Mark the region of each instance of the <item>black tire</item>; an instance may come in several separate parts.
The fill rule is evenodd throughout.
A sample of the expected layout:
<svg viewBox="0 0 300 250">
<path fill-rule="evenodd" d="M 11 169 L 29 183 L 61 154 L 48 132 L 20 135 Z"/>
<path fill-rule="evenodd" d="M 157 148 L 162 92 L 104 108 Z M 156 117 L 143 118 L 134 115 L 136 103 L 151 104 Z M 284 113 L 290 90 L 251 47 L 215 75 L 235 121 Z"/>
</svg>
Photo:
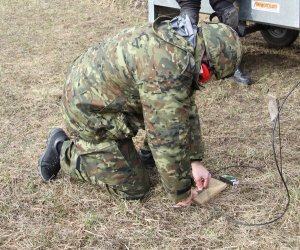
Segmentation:
<svg viewBox="0 0 300 250">
<path fill-rule="evenodd" d="M 297 39 L 299 35 L 299 31 L 290 29 L 283 28 L 272 26 L 267 26 L 262 30 L 260 31 L 263 37 L 269 45 L 270 46 L 274 48 L 281 48 L 286 47 L 290 45 Z"/>
</svg>

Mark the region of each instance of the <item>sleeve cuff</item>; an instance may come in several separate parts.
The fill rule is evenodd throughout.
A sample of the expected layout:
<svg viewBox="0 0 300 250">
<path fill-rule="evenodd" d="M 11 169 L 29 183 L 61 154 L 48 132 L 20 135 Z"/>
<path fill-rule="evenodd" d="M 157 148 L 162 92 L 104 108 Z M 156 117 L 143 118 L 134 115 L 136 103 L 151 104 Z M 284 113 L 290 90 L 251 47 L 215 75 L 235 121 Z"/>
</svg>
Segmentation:
<svg viewBox="0 0 300 250">
<path fill-rule="evenodd" d="M 190 185 L 183 189 L 179 190 L 178 189 L 176 193 L 168 193 L 168 198 L 172 201 L 176 203 L 177 203 L 186 199 L 191 195 L 191 189 L 192 185 L 190 183 Z"/>
<path fill-rule="evenodd" d="M 200 158 L 198 159 L 190 159 L 191 162 L 198 161 L 202 161 L 204 159 Z"/>
</svg>

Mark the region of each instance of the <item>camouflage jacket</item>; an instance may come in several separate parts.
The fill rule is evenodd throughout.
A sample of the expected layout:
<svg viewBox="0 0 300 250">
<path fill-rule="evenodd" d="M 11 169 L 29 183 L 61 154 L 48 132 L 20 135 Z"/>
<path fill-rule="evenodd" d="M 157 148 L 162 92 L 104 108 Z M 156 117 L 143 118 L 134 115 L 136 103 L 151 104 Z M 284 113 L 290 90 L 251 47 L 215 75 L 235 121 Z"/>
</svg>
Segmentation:
<svg viewBox="0 0 300 250">
<path fill-rule="evenodd" d="M 176 202 L 189 196 L 191 185 L 191 159 L 203 159 L 203 148 L 199 120 L 194 98 L 199 67 L 199 61 L 204 52 L 204 42 L 199 33 L 196 49 L 174 31 L 166 18 L 158 18 L 152 26 L 148 25 L 143 27 L 124 30 L 112 38 L 89 49 L 75 60 L 71 68 L 64 91 L 63 102 L 64 111 L 72 129 L 77 132 L 83 138 L 89 139 L 89 136 L 95 136 L 91 131 L 97 131 L 97 138 L 107 138 L 106 134 L 114 135 L 116 139 L 134 136 L 139 128 L 145 128 L 149 145 L 155 160 L 164 187 L 170 199 Z M 110 115 L 111 114 L 120 114 L 119 119 L 123 125 L 118 125 L 102 124 L 99 130 L 99 118 Z"/>
</svg>

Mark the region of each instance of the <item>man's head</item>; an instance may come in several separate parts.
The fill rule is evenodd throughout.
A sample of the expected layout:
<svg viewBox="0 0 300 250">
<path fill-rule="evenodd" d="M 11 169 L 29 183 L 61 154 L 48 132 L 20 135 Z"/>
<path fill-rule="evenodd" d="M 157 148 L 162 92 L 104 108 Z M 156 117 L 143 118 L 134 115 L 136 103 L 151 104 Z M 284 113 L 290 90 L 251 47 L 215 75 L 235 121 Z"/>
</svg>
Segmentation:
<svg viewBox="0 0 300 250">
<path fill-rule="evenodd" d="M 230 27 L 224 24 L 220 23 L 202 23 L 202 32 L 204 40 L 206 51 L 206 55 L 208 60 L 214 69 L 214 73 L 217 79 L 220 79 L 232 75 L 239 65 L 241 60 L 241 45 L 238 34 Z"/>
</svg>

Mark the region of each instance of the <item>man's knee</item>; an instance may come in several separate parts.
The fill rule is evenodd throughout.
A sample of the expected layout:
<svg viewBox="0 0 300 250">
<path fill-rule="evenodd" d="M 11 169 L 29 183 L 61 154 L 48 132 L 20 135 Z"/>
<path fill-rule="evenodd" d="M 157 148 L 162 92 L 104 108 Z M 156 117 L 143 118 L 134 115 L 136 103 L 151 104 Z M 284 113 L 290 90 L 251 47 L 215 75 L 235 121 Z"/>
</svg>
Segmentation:
<svg viewBox="0 0 300 250">
<path fill-rule="evenodd" d="M 144 182 L 136 185 L 129 185 L 131 186 L 123 185 L 112 186 L 106 185 L 106 187 L 109 193 L 113 196 L 117 198 L 128 200 L 139 200 L 143 198 L 148 192 L 150 188 L 150 186 L 149 181 L 145 180 Z"/>
<path fill-rule="evenodd" d="M 102 186 L 106 185 L 108 187 L 112 194 L 116 194 L 118 197 L 126 199 L 140 199 L 149 191 L 149 177 L 147 171 L 141 162 L 131 139 L 127 139 L 118 142 L 112 141 L 95 144 L 83 140 L 71 141 L 64 145 L 61 156 L 61 162 L 62 170 L 69 175 L 91 183 Z"/>
</svg>

